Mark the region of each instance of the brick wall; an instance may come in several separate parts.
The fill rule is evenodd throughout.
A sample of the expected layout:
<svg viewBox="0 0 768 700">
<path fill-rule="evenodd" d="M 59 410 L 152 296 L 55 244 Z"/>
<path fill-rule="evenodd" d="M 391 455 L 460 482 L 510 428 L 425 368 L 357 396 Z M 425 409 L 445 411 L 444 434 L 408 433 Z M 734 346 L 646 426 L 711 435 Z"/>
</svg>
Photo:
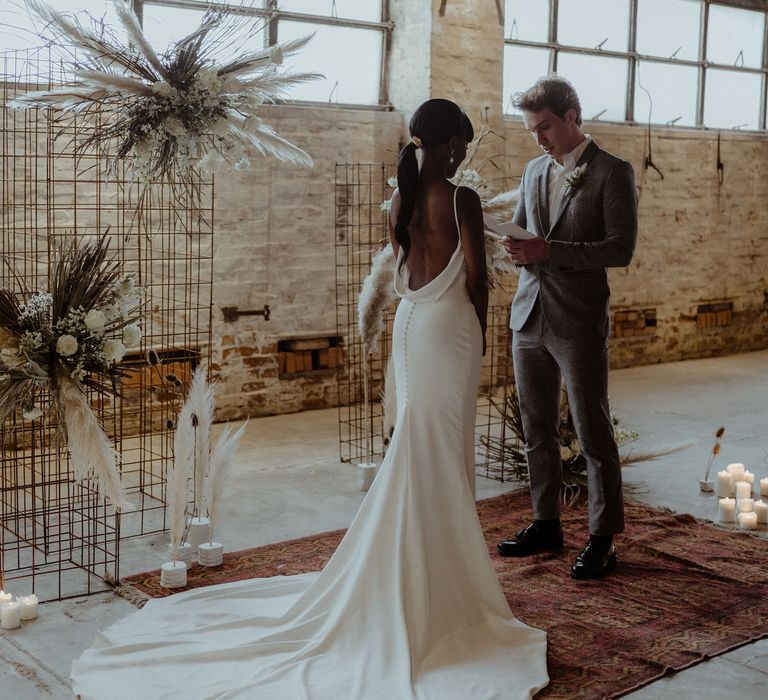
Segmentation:
<svg viewBox="0 0 768 700">
<path fill-rule="evenodd" d="M 643 128 L 593 124 L 584 127 L 601 146 L 633 163 L 640 193 L 640 226 L 637 250 L 630 268 L 610 270 L 614 328 L 625 312 L 654 313 L 656 325 L 637 334 L 615 334 L 611 341 L 612 366 L 620 367 L 742 352 L 768 347 L 768 210 L 763 203 L 768 197 L 768 137 L 725 132 L 721 136 L 721 159 L 724 165 L 722 186 L 717 179 L 717 133 L 659 128 L 652 130 L 653 161 L 665 175 L 663 180 L 652 170 L 644 170 L 645 136 Z M 524 131 L 521 122 L 509 119 L 506 124 L 507 151 L 513 166 L 539 154 L 534 143 Z M 719 322 L 703 322 L 701 307 L 721 308 L 730 303 L 731 313 Z"/>
<path fill-rule="evenodd" d="M 448 1 L 441 17 L 439 0 L 391 0 L 392 19 L 396 22 L 388 80 L 393 112 L 278 106 L 264 109 L 266 120 L 313 155 L 317 164 L 311 172 L 255 158 L 253 171 L 232 176 L 221 172 L 216 179 L 214 369 L 219 385 L 219 419 L 331 406 L 338 400 L 332 371 L 280 377 L 278 342 L 290 338 L 335 337 L 334 258 L 334 167 L 337 162 L 394 162 L 410 114 L 428 95 L 452 98 L 464 105 L 477 126 L 482 118 L 504 138 L 503 148 L 510 172 L 519 175 L 525 162 L 539 153 L 519 121 L 501 118 L 501 75 L 503 38 L 494 3 L 483 0 Z M 640 238 L 635 258 L 630 268 L 611 271 L 615 324 L 623 329 L 611 341 L 614 367 L 768 348 L 768 221 L 768 139 L 760 136 L 724 132 L 720 152 L 725 165 L 723 185 L 718 187 L 715 133 L 657 128 L 652 132 L 654 161 L 666 175 L 662 182 L 653 171 L 644 172 L 645 129 L 589 123 L 586 128 L 602 146 L 634 163 L 640 187 Z M 253 316 L 225 323 L 220 308 L 228 305 L 248 310 L 261 308 L 270 304 L 271 320 Z M 704 324 L 701 307 L 730 304 L 730 322 L 717 325 Z M 643 319 L 642 333 L 629 332 L 630 323 Z M 511 298 L 514 282 L 496 299 Z"/>
</svg>

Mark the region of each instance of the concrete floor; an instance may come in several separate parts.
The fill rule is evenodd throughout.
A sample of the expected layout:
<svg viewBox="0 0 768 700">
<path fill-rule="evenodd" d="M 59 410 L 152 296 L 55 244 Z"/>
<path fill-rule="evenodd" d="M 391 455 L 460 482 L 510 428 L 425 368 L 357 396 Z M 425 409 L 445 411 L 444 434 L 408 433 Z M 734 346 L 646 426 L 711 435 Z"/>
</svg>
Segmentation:
<svg viewBox="0 0 768 700">
<path fill-rule="evenodd" d="M 768 475 L 768 351 L 742 355 L 612 371 L 610 388 L 612 408 L 625 427 L 638 431 L 641 437 L 630 448 L 641 451 L 687 445 L 675 454 L 626 468 L 624 477 L 635 498 L 707 519 L 716 518 L 716 498 L 698 491 L 716 430 L 722 424 L 726 429 L 722 452 L 715 464 L 715 470 L 732 461 L 744 462 L 758 479 Z M 227 495 L 229 505 L 219 535 L 229 551 L 347 526 L 362 499 L 352 467 L 338 462 L 336 409 L 252 420 L 243 447 L 249 457 L 246 467 L 235 477 Z M 39 619 L 17 630 L 0 632 L 0 700 L 30 700 L 72 697 L 68 681 L 71 662 L 90 646 L 95 632 L 136 609 L 126 601 L 108 592 L 78 599 L 43 604 Z M 768 638 L 658 681 L 625 697 L 637 700 L 714 699 L 764 700 L 768 694 Z M 121 551 L 121 576 L 158 567 L 164 559 L 166 537 L 155 535 L 124 541 Z M 478 478 L 478 499 L 513 490 L 517 485 Z"/>
</svg>

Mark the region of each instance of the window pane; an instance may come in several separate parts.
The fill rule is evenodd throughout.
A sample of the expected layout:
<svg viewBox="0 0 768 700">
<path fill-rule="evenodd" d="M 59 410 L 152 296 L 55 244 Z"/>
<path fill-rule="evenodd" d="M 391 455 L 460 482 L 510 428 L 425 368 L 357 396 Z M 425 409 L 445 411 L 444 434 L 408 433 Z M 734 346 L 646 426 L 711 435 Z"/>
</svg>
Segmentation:
<svg viewBox="0 0 768 700">
<path fill-rule="evenodd" d="M 3 1 L 0 5 L 0 51 L 43 46 L 43 42 L 38 33 L 38 29 L 48 36 L 52 33 L 45 29 L 45 23 L 24 7 L 22 3 L 14 4 Z M 112 0 L 56 0 L 52 5 L 56 10 L 69 15 L 75 15 L 85 27 L 90 27 L 89 16 L 100 22 L 104 22 L 118 39 L 123 40 L 126 35 L 119 29 Z"/>
<path fill-rule="evenodd" d="M 549 72 L 550 57 L 551 51 L 547 49 L 538 49 L 507 45 L 504 50 L 503 85 L 503 111 L 507 114 L 521 114 L 511 103 L 511 98 L 515 93 L 523 91 L 532 86 L 539 77 L 546 76 Z"/>
<path fill-rule="evenodd" d="M 704 122 L 707 127 L 720 128 L 731 128 L 738 127 L 743 129 L 756 130 L 758 125 L 761 79 L 759 75 L 726 70 L 708 69 L 706 75 Z"/>
<path fill-rule="evenodd" d="M 279 9 L 292 12 L 378 22 L 381 18 L 381 0 L 283 0 L 277 4 Z"/>
<path fill-rule="evenodd" d="M 698 85 L 698 68 L 691 66 L 675 65 L 645 61 L 640 61 L 636 75 L 636 82 L 634 112 L 635 121 L 643 123 L 650 121 L 655 124 L 673 124 L 679 126 L 695 126 Z"/>
<path fill-rule="evenodd" d="M 688 60 L 698 60 L 700 18 L 702 6 L 700 0 L 639 0 L 638 7 L 636 46 L 638 53 L 663 57 L 673 57 Z"/>
<path fill-rule="evenodd" d="M 325 77 L 294 88 L 290 94 L 291 99 L 300 100 L 362 104 L 379 104 L 379 98 L 383 35 L 381 31 L 321 25 L 301 22 L 280 21 L 278 25 L 278 38 L 281 42 L 315 33 L 313 39 L 295 56 L 286 59 L 286 66 L 296 72 L 311 72 L 322 73 Z"/>
<path fill-rule="evenodd" d="M 512 39 L 546 42 L 549 36 L 549 0 L 539 0 L 535 2 L 528 0 L 506 0 L 505 7 L 505 38 Z"/>
<path fill-rule="evenodd" d="M 629 25 L 629 0 L 560 0 L 558 10 L 557 40 L 560 44 L 592 48 L 602 45 L 605 50 L 627 51 L 628 47 Z"/>
<path fill-rule="evenodd" d="M 762 54 L 764 13 L 712 4 L 710 8 L 709 15 L 707 43 L 707 61 L 729 65 L 742 65 L 752 67 L 762 67 Z"/>
<path fill-rule="evenodd" d="M 558 57 L 558 74 L 570 80 L 576 89 L 581 102 L 584 120 L 625 121 L 626 113 L 626 89 L 628 77 L 628 62 L 623 59 L 594 56 L 561 52 Z M 599 75 L 599 80 L 594 78 Z"/>
<path fill-rule="evenodd" d="M 144 6 L 143 25 L 144 33 L 152 46 L 161 53 L 178 41 L 193 32 L 199 27 L 204 15 L 204 10 L 158 6 L 148 4 Z M 218 63 L 222 63 L 235 57 L 244 51 L 257 50 L 265 45 L 266 35 L 266 26 L 262 18 L 254 16 L 250 21 L 243 25 L 212 58 Z M 248 36 L 253 30 L 257 30 L 255 36 Z"/>
</svg>

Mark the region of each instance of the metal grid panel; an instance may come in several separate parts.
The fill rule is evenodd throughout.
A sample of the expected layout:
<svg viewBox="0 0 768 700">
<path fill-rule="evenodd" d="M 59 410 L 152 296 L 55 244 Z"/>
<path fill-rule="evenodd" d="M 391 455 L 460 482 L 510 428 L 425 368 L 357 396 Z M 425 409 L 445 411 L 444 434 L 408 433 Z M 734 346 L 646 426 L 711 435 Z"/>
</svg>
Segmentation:
<svg viewBox="0 0 768 700">
<path fill-rule="evenodd" d="M 104 579 L 118 578 L 120 538 L 165 530 L 165 468 L 172 455 L 173 424 L 182 396 L 166 375 L 173 373 L 183 383 L 211 350 L 212 285 L 213 183 L 198 180 L 153 184 L 144 194 L 124 161 L 115 163 L 108 153 L 79 148 L 90 126 L 59 120 L 53 111 L 11 111 L 0 105 L 0 139 L 3 143 L 0 164 L 0 253 L 11 264 L 0 267 L 0 286 L 18 290 L 48 290 L 52 252 L 69 236 L 91 239 L 109 229 L 110 250 L 146 289 L 142 344 L 122 362 L 131 371 L 120 398 L 90 396 L 93 408 L 122 458 L 122 477 L 137 510 L 118 514 L 87 486 L 74 483 L 68 457 L 52 413 L 32 422 L 13 415 L 0 426 L 0 544 L 6 584 L 13 590 L 32 587 L 44 601 L 85 594 L 105 588 Z M 66 81 L 68 77 L 46 49 L 0 53 L 0 68 L 6 80 L 0 84 L 2 106 L 16 94 L 32 89 L 44 89 Z"/>
</svg>

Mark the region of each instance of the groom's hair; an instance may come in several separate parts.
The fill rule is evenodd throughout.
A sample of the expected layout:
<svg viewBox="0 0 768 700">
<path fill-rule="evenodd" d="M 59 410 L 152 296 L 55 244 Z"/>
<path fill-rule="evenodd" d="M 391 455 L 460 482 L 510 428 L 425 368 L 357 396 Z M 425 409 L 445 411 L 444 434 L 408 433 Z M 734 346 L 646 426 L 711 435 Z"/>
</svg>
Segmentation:
<svg viewBox="0 0 768 700">
<path fill-rule="evenodd" d="M 547 76 L 539 79 L 532 87 L 525 91 L 517 93 L 513 96 L 513 105 L 518 109 L 529 112 L 537 112 L 547 109 L 563 120 L 568 109 L 574 109 L 576 113 L 576 121 L 577 125 L 582 125 L 582 113 L 580 101 L 574 87 L 567 79 L 557 76 Z"/>
</svg>

